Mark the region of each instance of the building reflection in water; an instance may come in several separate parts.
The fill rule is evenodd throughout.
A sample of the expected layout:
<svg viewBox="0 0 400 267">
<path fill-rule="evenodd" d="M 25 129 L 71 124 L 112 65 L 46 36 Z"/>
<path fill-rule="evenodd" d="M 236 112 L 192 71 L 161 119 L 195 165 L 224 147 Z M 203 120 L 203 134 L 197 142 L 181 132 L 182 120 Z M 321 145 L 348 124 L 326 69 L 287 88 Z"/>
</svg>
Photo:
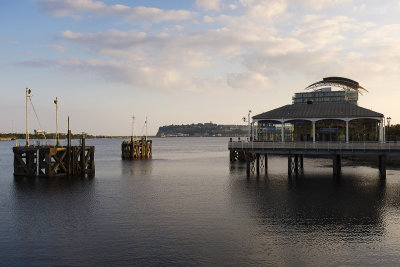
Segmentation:
<svg viewBox="0 0 400 267">
<path fill-rule="evenodd" d="M 400 203 L 400 197 L 397 193 L 400 189 L 398 184 L 391 184 L 392 189 L 388 190 L 385 181 L 380 180 L 378 174 L 374 172 L 370 175 L 345 175 L 335 179 L 332 175 L 301 175 L 290 178 L 286 175 L 278 175 L 274 174 L 255 176 L 246 179 L 245 164 L 236 163 L 230 165 L 232 206 L 247 209 L 250 217 L 256 217 L 263 227 L 274 228 L 280 232 L 287 230 L 306 231 L 326 231 L 332 234 L 346 234 L 358 238 L 367 238 L 369 234 L 376 238 L 383 235 L 385 223 L 385 210 L 399 207 L 389 207 L 390 203 Z"/>
</svg>

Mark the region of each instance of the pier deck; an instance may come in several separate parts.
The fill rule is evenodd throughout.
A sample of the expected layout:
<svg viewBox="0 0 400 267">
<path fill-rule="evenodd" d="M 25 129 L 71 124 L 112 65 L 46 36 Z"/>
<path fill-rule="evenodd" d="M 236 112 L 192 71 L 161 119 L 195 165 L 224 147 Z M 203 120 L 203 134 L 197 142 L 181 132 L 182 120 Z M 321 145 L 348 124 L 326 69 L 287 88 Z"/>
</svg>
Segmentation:
<svg viewBox="0 0 400 267">
<path fill-rule="evenodd" d="M 250 165 L 253 160 L 256 166 L 260 166 L 259 161 L 260 155 L 264 155 L 265 161 L 264 166 L 267 166 L 267 155 L 283 155 L 288 156 L 288 174 L 296 173 L 303 168 L 303 155 L 326 156 L 332 157 L 333 161 L 333 167 L 334 175 L 339 175 L 341 171 L 341 156 L 346 155 L 362 156 L 364 155 L 377 156 L 379 165 L 380 174 L 383 179 L 386 175 L 386 157 L 400 156 L 400 143 L 390 142 L 353 142 L 349 143 L 341 142 L 261 142 L 255 141 L 251 142 L 241 141 L 232 141 L 227 145 L 230 152 L 230 157 L 231 161 L 240 160 L 245 160 L 247 163 L 247 173 L 250 174 Z M 259 173 L 259 169 L 257 168 L 256 172 Z M 300 159 L 301 164 L 298 163 Z"/>
</svg>

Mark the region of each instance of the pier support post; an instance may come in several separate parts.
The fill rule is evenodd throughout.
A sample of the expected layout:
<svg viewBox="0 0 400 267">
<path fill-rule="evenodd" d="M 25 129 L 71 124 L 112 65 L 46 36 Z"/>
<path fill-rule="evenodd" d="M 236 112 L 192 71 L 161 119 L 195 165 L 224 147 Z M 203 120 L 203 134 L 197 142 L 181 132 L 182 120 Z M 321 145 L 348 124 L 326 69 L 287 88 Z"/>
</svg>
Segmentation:
<svg viewBox="0 0 400 267">
<path fill-rule="evenodd" d="M 379 155 L 379 168 L 380 178 L 382 179 L 386 179 L 386 155 Z"/>
<path fill-rule="evenodd" d="M 268 158 L 267 154 L 264 155 L 265 163 L 264 162 L 265 169 L 265 173 L 267 176 L 268 170 Z"/>
<path fill-rule="evenodd" d="M 86 148 L 85 143 L 85 134 L 82 134 L 82 138 L 81 153 L 81 174 L 84 175 L 85 175 L 86 164 L 85 149 Z"/>
<path fill-rule="evenodd" d="M 251 158 L 250 160 L 251 154 L 247 153 L 246 154 L 245 156 L 246 160 L 246 174 L 249 178 L 250 174 L 250 164 Z"/>
<path fill-rule="evenodd" d="M 303 170 L 304 169 L 303 160 L 303 156 L 301 153 L 300 158 L 300 169 Z"/>
<path fill-rule="evenodd" d="M 67 175 L 71 175 L 72 171 L 71 170 L 71 156 L 72 158 L 71 149 L 71 138 L 72 138 L 71 134 L 71 130 L 68 130 L 67 141 Z"/>
<path fill-rule="evenodd" d="M 291 176 L 292 174 L 292 159 L 291 155 L 288 155 L 288 176 Z"/>
<path fill-rule="evenodd" d="M 260 174 L 260 155 L 258 152 L 256 155 L 256 173 L 258 177 Z"/>
<path fill-rule="evenodd" d="M 333 175 L 336 176 L 340 176 L 341 172 L 341 155 L 339 155 L 335 154 L 333 157 Z"/>
<path fill-rule="evenodd" d="M 294 170 L 296 175 L 298 175 L 299 163 L 298 165 L 299 161 L 299 156 L 296 154 L 294 157 Z"/>
</svg>

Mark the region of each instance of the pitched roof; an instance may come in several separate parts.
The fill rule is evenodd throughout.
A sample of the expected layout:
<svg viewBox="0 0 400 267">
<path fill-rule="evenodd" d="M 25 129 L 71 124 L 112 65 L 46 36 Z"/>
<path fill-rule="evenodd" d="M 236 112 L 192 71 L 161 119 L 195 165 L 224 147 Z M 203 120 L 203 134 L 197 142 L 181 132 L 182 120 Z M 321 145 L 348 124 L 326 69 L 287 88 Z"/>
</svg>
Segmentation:
<svg viewBox="0 0 400 267">
<path fill-rule="evenodd" d="M 251 117 L 256 120 L 270 120 L 289 119 L 312 118 L 371 118 L 369 117 L 378 118 L 383 117 L 383 114 L 364 108 L 354 104 L 348 103 L 324 103 L 302 104 L 298 104 L 286 105 Z"/>
</svg>

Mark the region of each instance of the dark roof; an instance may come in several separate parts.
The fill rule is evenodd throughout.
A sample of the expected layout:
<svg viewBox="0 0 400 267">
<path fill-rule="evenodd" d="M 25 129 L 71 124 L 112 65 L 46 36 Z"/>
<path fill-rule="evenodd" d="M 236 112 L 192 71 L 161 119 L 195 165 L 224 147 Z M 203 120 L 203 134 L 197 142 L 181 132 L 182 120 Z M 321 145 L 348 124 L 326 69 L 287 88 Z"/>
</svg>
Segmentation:
<svg viewBox="0 0 400 267">
<path fill-rule="evenodd" d="M 311 118 L 354 118 L 383 117 L 383 114 L 364 108 L 354 104 L 348 103 L 324 103 L 302 104 L 298 104 L 286 105 L 272 110 L 270 111 L 253 116 L 252 118 L 258 120 L 269 120 L 288 119 Z"/>
<path fill-rule="evenodd" d="M 323 78 L 323 80 L 312 84 L 307 87 L 306 89 L 314 89 L 318 87 L 325 86 L 336 86 L 340 87 L 344 89 L 350 89 L 358 91 L 362 90 L 367 91 L 366 89 L 359 85 L 359 83 L 353 80 L 347 78 L 339 77 L 325 77 L 327 78 Z"/>
</svg>

